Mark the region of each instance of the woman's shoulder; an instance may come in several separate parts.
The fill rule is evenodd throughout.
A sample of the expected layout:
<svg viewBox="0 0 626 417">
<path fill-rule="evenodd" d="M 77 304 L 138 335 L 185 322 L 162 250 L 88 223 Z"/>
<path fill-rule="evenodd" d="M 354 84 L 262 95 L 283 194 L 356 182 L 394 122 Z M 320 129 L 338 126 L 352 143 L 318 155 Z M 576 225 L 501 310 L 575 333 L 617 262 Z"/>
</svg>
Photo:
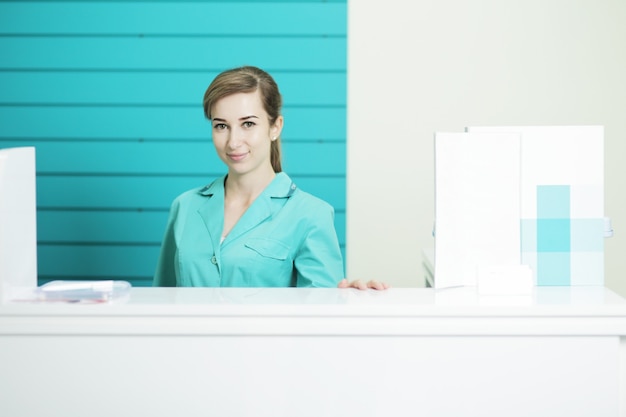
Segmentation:
<svg viewBox="0 0 626 417">
<path fill-rule="evenodd" d="M 198 186 L 187 190 L 178 195 L 173 201 L 178 204 L 191 202 L 196 201 L 204 201 L 207 197 L 211 197 L 215 194 L 220 192 L 223 193 L 223 182 L 224 178 L 222 177 L 214 180 L 206 185 L 202 186 Z"/>
<path fill-rule="evenodd" d="M 265 195 L 271 199 L 288 200 L 288 206 L 293 210 L 305 211 L 310 216 L 314 211 L 325 212 L 333 210 L 332 206 L 322 199 L 298 187 L 297 181 L 295 181 L 284 172 L 280 172 L 266 190 Z"/>
<path fill-rule="evenodd" d="M 309 206 L 313 208 L 328 209 L 332 209 L 332 206 L 326 201 L 321 198 L 306 191 L 302 189 L 296 187 L 292 196 L 294 200 L 301 204 Z"/>
<path fill-rule="evenodd" d="M 292 204 L 310 213 L 317 213 L 321 214 L 329 212 L 334 212 L 334 207 L 329 203 L 323 199 L 307 191 L 298 187 L 296 183 L 292 184 L 293 191 L 290 197 Z"/>
</svg>

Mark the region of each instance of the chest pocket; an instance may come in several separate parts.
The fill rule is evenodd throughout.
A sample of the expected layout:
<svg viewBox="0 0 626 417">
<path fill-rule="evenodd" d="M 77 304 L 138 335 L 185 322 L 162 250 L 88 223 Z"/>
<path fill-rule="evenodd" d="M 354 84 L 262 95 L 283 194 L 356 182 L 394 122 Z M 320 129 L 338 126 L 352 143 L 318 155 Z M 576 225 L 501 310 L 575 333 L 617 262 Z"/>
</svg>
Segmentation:
<svg viewBox="0 0 626 417">
<path fill-rule="evenodd" d="M 290 248 L 282 242 L 277 240 L 264 238 L 253 238 L 248 240 L 245 244 L 246 247 L 252 250 L 262 257 L 275 260 L 282 261 L 286 260 L 289 256 Z"/>
<path fill-rule="evenodd" d="M 242 269 L 242 275 L 245 282 L 244 286 L 255 287 L 286 287 L 294 285 L 293 280 L 294 273 L 293 266 L 293 260 L 290 254 L 290 248 L 283 242 L 276 240 L 264 238 L 253 238 L 246 241 L 245 247 L 250 254 L 243 259 L 239 259 L 238 263 Z"/>
</svg>

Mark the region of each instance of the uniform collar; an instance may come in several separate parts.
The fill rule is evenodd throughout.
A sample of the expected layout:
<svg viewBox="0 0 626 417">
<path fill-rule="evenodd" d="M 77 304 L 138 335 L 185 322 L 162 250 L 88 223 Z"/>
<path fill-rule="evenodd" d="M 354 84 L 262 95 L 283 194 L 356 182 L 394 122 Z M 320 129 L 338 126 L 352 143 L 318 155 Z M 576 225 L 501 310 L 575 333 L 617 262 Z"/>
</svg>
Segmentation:
<svg viewBox="0 0 626 417">
<path fill-rule="evenodd" d="M 225 175 L 215 180 L 211 183 L 200 189 L 199 194 L 210 197 L 217 193 L 222 192 L 220 193 L 224 194 L 224 186 L 226 175 Z"/>
<path fill-rule="evenodd" d="M 273 198 L 288 198 L 294 193 L 297 188 L 295 184 L 287 174 L 283 172 L 279 172 L 276 176 L 272 182 L 268 186 L 264 192 L 268 197 Z"/>
<path fill-rule="evenodd" d="M 294 193 L 297 188 L 295 184 L 287 174 L 282 172 L 276 174 L 275 178 L 272 181 L 261 194 L 271 198 L 288 198 Z M 225 187 L 224 186 L 227 175 L 224 175 L 201 189 L 199 192 L 202 195 L 210 197 L 217 193 L 224 194 Z"/>
<path fill-rule="evenodd" d="M 217 253 L 232 241 L 271 217 L 288 199 L 295 192 L 297 188 L 287 174 L 279 172 L 273 180 L 246 211 L 234 226 L 220 246 L 220 242 L 223 225 L 224 207 L 224 184 L 226 176 L 219 178 L 199 191 L 201 195 L 209 197 L 206 202 L 198 211 L 208 230 Z M 215 222 L 216 214 L 221 220 Z"/>
</svg>

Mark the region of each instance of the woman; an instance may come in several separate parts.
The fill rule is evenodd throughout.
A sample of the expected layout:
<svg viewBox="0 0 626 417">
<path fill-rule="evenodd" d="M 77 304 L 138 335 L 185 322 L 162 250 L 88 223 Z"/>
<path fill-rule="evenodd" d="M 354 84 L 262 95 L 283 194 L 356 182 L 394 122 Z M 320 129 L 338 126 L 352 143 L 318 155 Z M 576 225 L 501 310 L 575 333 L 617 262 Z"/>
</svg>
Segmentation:
<svg viewBox="0 0 626 417">
<path fill-rule="evenodd" d="M 204 187 L 188 191 L 176 198 L 172 205 L 154 281 L 154 286 L 305 287 L 345 287 L 385 289 L 388 285 L 375 281 L 365 282 L 343 280 L 343 262 L 333 222 L 334 210 L 329 204 L 299 189 L 281 168 L 280 136 L 284 122 L 281 114 L 282 98 L 273 77 L 258 68 L 249 66 L 228 70 L 218 75 L 205 92 L 203 103 L 205 116 L 211 121 L 213 142 L 217 153 L 228 169 L 227 174 Z"/>
</svg>

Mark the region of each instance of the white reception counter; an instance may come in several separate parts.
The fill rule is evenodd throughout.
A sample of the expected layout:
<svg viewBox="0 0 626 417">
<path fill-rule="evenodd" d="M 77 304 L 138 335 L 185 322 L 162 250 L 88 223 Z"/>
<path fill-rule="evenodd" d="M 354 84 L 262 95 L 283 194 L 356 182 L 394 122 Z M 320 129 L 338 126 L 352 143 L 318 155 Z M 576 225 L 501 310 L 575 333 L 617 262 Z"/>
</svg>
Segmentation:
<svg viewBox="0 0 626 417">
<path fill-rule="evenodd" d="M 134 288 L 125 304 L 6 303 L 0 306 L 0 415 L 9 417 L 82 416 L 417 416 L 626 416 L 626 300 L 602 287 L 542 287 L 527 297 L 479 297 L 473 288 L 437 289 L 391 289 L 384 292 L 330 289 L 192 289 Z"/>
</svg>

